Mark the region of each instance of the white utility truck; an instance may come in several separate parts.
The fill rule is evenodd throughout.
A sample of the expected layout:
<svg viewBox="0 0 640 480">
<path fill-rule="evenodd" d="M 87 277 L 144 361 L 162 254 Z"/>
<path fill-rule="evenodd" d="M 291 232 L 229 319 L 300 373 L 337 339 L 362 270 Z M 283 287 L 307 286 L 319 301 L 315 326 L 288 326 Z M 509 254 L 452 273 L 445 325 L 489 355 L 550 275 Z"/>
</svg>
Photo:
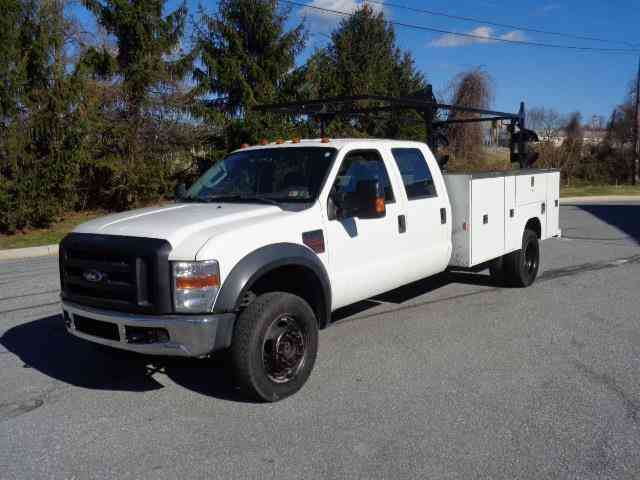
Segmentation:
<svg viewBox="0 0 640 480">
<path fill-rule="evenodd" d="M 495 173 L 443 174 L 426 144 L 405 140 L 322 139 L 296 140 L 242 148 L 218 162 L 172 204 L 111 215 L 82 224 L 63 240 L 60 251 L 61 297 L 67 331 L 83 339 L 121 349 L 156 355 L 202 357 L 229 348 L 237 382 L 250 396 L 272 402 L 297 392 L 309 377 L 316 358 L 319 330 L 329 325 L 334 310 L 452 268 L 479 269 L 488 267 L 499 282 L 520 287 L 529 286 L 536 278 L 540 263 L 540 241 L 559 234 L 559 171 L 547 170 L 517 170 Z"/>
</svg>

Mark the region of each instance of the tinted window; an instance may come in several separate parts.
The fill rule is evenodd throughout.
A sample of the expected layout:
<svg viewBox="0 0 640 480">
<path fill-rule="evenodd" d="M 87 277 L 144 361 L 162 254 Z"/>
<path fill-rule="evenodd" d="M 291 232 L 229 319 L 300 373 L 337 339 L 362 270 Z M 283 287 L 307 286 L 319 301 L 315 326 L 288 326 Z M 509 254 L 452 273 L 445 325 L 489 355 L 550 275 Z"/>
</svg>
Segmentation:
<svg viewBox="0 0 640 480">
<path fill-rule="evenodd" d="M 338 199 L 356 193 L 358 182 L 369 180 L 377 180 L 384 189 L 385 195 L 385 200 L 387 203 L 394 202 L 394 195 L 384 163 L 378 152 L 374 151 L 358 151 L 347 154 L 343 161 L 334 185 L 332 195 Z"/>
<path fill-rule="evenodd" d="M 392 149 L 392 153 L 402 177 L 409 200 L 437 196 L 437 194 L 431 173 L 424 157 L 419 149 Z"/>
</svg>

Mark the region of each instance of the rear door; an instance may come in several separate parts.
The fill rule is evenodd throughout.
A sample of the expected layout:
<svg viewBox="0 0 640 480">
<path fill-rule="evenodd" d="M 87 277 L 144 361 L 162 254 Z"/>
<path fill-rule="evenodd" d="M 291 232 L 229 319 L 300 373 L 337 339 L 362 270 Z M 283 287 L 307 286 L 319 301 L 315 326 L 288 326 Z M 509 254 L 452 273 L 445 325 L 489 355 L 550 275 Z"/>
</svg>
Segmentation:
<svg viewBox="0 0 640 480">
<path fill-rule="evenodd" d="M 402 239 L 403 252 L 401 260 L 406 277 L 406 283 L 441 272 L 447 267 L 451 251 L 451 213 L 445 185 L 434 157 L 424 152 L 419 148 L 393 147 L 390 152 L 400 177 L 406 204 L 406 232 Z"/>
<path fill-rule="evenodd" d="M 387 166 L 379 150 L 375 149 L 363 149 L 349 151 L 343 159 L 331 189 L 328 202 L 340 203 L 340 199 L 355 193 L 359 181 L 378 180 L 385 189 L 385 199 L 386 215 L 382 218 L 365 219 L 356 217 L 328 220 L 326 225 L 333 299 L 333 307 L 338 308 L 370 297 L 400 285 L 397 277 L 402 273 L 398 266 L 400 233 L 398 227 L 398 216 L 404 212 L 390 181 Z"/>
</svg>

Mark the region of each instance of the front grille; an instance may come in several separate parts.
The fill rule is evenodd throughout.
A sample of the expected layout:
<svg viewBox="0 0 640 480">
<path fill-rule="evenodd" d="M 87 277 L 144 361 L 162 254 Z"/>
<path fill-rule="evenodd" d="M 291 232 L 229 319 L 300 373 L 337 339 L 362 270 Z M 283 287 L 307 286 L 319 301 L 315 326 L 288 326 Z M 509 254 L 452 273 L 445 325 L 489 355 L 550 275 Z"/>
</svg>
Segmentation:
<svg viewBox="0 0 640 480">
<path fill-rule="evenodd" d="M 62 294 L 63 298 L 79 304 L 127 312 L 146 313 L 169 313 L 171 309 L 170 283 L 168 255 L 170 246 L 167 241 L 145 238 L 83 234 L 71 234 L 63 240 L 60 250 L 60 267 Z"/>
<path fill-rule="evenodd" d="M 65 251 L 64 272 L 65 289 L 70 295 L 104 299 L 125 304 L 134 304 L 138 302 L 137 287 L 137 263 L 141 262 L 132 257 L 109 255 L 76 250 Z M 139 300 L 148 302 L 148 298 L 142 298 Z M 144 281 L 149 279 L 140 279 Z"/>
<path fill-rule="evenodd" d="M 78 315 L 74 315 L 74 322 L 76 330 L 85 334 L 105 339 L 119 341 L 120 337 L 118 327 L 116 324 L 97 320 Z"/>
</svg>

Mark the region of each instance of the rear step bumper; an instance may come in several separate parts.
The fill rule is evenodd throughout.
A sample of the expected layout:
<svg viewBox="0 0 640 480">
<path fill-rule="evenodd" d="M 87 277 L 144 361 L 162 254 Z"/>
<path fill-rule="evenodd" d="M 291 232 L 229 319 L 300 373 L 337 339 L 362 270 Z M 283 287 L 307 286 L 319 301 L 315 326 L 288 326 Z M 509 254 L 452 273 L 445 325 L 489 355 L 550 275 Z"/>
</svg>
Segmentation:
<svg viewBox="0 0 640 480">
<path fill-rule="evenodd" d="M 97 343 L 116 348 L 145 354 L 170 356 L 201 357 L 230 346 L 235 318 L 235 314 L 177 315 L 141 315 L 95 309 L 69 302 L 62 302 L 63 317 L 68 332 L 78 337 Z"/>
</svg>

